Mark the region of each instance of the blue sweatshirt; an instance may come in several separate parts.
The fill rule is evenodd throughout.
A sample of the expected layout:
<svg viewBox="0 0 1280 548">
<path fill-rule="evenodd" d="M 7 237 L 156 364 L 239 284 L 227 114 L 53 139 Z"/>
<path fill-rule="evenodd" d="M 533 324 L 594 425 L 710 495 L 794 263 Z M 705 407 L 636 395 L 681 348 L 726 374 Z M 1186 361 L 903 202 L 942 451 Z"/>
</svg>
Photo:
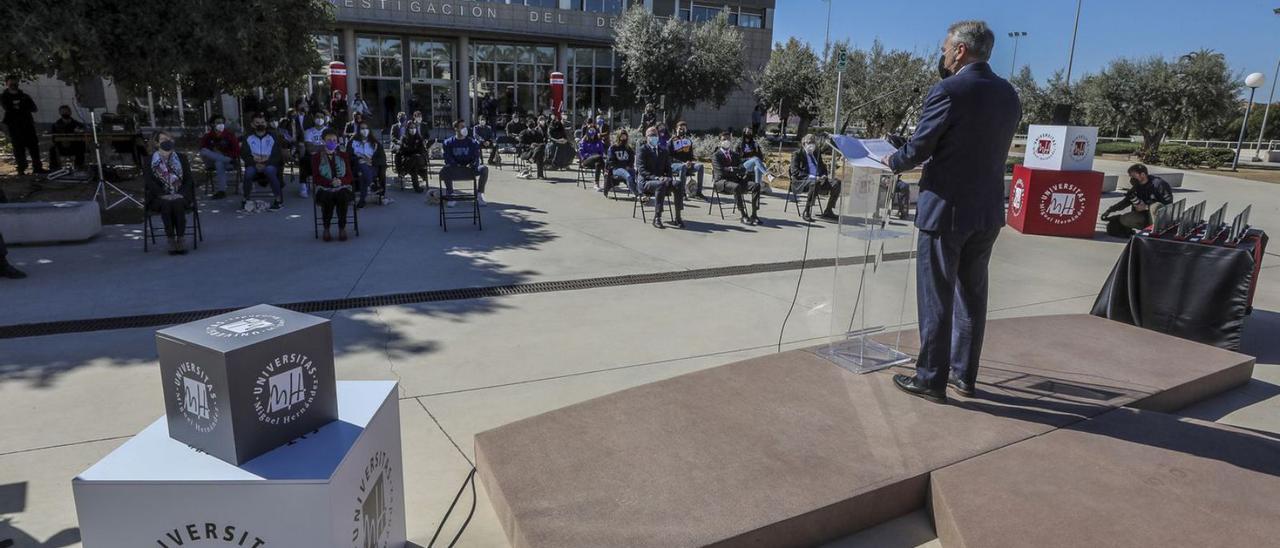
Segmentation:
<svg viewBox="0 0 1280 548">
<path fill-rule="evenodd" d="M 470 138 L 458 138 L 456 135 L 445 140 L 443 144 L 443 152 L 445 165 L 450 166 L 471 166 L 479 162 L 481 157 L 481 149 L 479 143 Z"/>
</svg>

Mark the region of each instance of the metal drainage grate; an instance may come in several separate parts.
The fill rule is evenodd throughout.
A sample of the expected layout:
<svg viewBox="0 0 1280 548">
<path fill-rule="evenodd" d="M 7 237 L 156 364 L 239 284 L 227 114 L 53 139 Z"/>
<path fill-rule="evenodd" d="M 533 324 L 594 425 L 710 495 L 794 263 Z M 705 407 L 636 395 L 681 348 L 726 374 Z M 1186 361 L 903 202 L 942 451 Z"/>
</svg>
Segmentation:
<svg viewBox="0 0 1280 548">
<path fill-rule="evenodd" d="M 494 286 L 450 289 L 286 303 L 275 305 L 298 312 L 313 313 L 376 307 L 590 289 L 780 272 L 808 268 L 821 268 L 835 266 L 836 258 L 826 258 L 687 270 L 656 273 L 599 277 L 560 281 L 535 282 Z M 233 311 L 244 307 L 228 307 L 166 313 L 33 323 L 0 326 L 0 339 L 4 339 L 109 330 L 161 326 L 185 323 Z M 904 260 L 914 256 L 909 251 L 883 254 L 884 261 Z M 841 265 L 864 264 L 871 256 L 841 258 Z"/>
</svg>

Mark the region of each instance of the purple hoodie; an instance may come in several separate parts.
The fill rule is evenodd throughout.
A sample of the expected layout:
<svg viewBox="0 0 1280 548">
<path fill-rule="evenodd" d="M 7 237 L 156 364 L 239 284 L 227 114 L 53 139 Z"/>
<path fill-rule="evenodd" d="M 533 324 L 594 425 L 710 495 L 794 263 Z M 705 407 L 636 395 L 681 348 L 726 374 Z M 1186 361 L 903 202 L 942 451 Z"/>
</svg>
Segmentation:
<svg viewBox="0 0 1280 548">
<path fill-rule="evenodd" d="M 598 155 L 603 156 L 605 153 L 606 148 L 604 142 L 601 140 L 598 139 L 594 140 L 583 140 L 580 144 L 579 157 L 584 160 L 592 156 Z"/>
</svg>

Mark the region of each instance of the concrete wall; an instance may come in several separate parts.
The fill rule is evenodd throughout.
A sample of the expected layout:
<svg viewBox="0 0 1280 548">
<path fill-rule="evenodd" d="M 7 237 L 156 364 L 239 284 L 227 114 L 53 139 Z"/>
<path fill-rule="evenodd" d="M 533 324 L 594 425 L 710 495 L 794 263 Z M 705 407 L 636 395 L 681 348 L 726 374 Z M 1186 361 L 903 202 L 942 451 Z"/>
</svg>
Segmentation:
<svg viewBox="0 0 1280 548">
<path fill-rule="evenodd" d="M 21 82 L 20 87 L 33 98 L 36 103 L 38 110 L 35 117 L 37 124 L 42 126 L 50 124 L 58 118 L 58 107 L 65 104 L 76 108 L 74 87 L 54 78 L 42 76 L 33 81 Z M 118 97 L 115 87 L 108 82 L 106 90 L 107 105 L 109 111 L 115 111 Z M 87 123 L 88 116 L 87 111 L 82 111 L 83 116 Z"/>
</svg>

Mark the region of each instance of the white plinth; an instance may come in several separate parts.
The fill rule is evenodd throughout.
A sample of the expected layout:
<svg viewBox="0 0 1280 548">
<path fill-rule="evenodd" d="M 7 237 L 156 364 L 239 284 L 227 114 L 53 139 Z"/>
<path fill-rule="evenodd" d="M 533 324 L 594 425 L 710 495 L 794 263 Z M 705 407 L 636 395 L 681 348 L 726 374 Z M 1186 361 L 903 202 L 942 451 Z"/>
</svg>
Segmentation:
<svg viewBox="0 0 1280 548">
<path fill-rule="evenodd" d="M 72 485 L 83 543 L 88 548 L 210 546 L 230 546 L 250 548 L 301 547 L 402 547 L 406 540 L 401 447 L 396 383 L 391 381 L 338 381 L 338 420 L 238 467 L 198 451 L 168 436 L 166 420 L 162 417 L 73 480 Z"/>
<path fill-rule="evenodd" d="M 1035 125 L 1031 125 L 1028 129 L 1025 155 L 1023 164 L 1028 168 L 1059 171 L 1091 171 L 1097 142 L 1097 127 Z"/>
</svg>

